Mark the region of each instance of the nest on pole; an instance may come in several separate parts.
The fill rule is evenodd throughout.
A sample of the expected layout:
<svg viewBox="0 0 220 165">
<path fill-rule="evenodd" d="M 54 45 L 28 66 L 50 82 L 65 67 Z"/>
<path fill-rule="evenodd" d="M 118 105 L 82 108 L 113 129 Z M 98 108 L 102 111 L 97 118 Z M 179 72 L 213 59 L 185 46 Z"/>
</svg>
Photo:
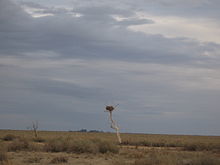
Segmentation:
<svg viewBox="0 0 220 165">
<path fill-rule="evenodd" d="M 112 111 L 115 109 L 113 106 L 106 106 L 106 110 L 111 112 Z"/>
<path fill-rule="evenodd" d="M 110 116 L 109 116 L 111 123 L 111 128 L 115 130 L 116 132 L 119 143 L 120 145 L 122 141 L 120 135 L 119 128 L 116 123 L 113 119 L 112 116 L 112 112 L 116 107 L 117 105 L 118 107 L 118 103 L 116 106 L 106 106 L 106 110 L 109 112 Z"/>
</svg>

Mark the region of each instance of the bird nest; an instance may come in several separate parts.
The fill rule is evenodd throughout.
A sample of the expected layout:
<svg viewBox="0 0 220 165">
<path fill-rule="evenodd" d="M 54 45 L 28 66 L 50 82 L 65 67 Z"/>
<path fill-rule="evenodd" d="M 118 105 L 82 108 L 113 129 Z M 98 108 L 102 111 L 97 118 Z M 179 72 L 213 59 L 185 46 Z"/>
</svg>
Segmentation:
<svg viewBox="0 0 220 165">
<path fill-rule="evenodd" d="M 115 109 L 113 106 L 106 106 L 106 110 L 111 112 L 112 111 Z"/>
</svg>

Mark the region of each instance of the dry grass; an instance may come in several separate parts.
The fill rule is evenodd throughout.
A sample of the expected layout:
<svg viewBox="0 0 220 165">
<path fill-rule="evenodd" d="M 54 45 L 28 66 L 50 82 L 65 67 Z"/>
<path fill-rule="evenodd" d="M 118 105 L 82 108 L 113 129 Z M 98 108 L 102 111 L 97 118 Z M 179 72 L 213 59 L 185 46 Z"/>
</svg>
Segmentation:
<svg viewBox="0 0 220 165">
<path fill-rule="evenodd" d="M 185 150 L 194 151 L 200 151 L 204 150 L 209 151 L 213 150 L 214 151 L 220 151 L 220 137 L 218 136 L 197 136 L 177 135 L 148 135 L 136 134 L 132 135 L 134 136 L 130 136 L 124 137 L 123 144 L 124 145 L 142 146 L 153 147 L 177 147 L 181 148 Z"/>
<path fill-rule="evenodd" d="M 8 149 L 6 150 L 10 152 L 23 151 L 40 151 L 42 147 L 31 142 L 24 138 L 21 138 L 17 139 L 8 144 L 6 148 Z"/>
<path fill-rule="evenodd" d="M 152 153 L 148 154 L 145 158 L 139 159 L 134 162 L 134 165 L 174 165 L 219 165 L 220 163 L 219 159 L 214 157 L 210 155 L 201 154 L 197 154 L 193 155 L 194 154 L 179 153 L 161 152 L 150 152 Z"/>
<path fill-rule="evenodd" d="M 44 150 L 47 152 L 60 152 L 79 153 L 94 153 L 92 154 L 101 153 L 108 153 L 106 152 L 118 153 L 119 151 L 119 149 L 117 145 L 113 143 L 107 141 L 93 140 L 73 140 L 69 138 L 57 138 L 59 139 L 55 139 L 51 140 L 45 144 Z"/>
<path fill-rule="evenodd" d="M 220 137 L 218 136 L 202 136 L 180 135 L 167 135 L 145 134 L 121 134 L 123 142 L 123 145 L 127 145 L 157 147 L 181 147 L 188 146 L 196 144 L 197 145 L 204 146 L 200 148 L 205 148 L 208 150 L 214 150 L 219 149 L 220 151 Z M 115 143 L 117 143 L 117 138 L 114 133 L 92 133 L 70 132 L 66 132 L 46 131 L 39 131 L 40 137 L 43 141 L 48 141 L 53 139 L 62 138 L 67 138 L 85 140 L 89 140 L 96 139 L 97 137 L 101 140 L 108 141 Z M 31 131 L 19 131 L 5 130 L 1 130 L 0 133 L 0 137 L 1 139 L 8 134 L 15 135 L 13 136 L 20 137 L 24 137 L 29 140 L 33 140 L 33 132 Z"/>
<path fill-rule="evenodd" d="M 36 137 L 38 138 L 33 138 L 33 141 L 36 142 L 42 143 L 47 141 L 45 139 L 41 137 Z"/>
<path fill-rule="evenodd" d="M 67 163 L 68 162 L 68 158 L 63 156 L 59 156 L 54 158 L 53 158 L 50 163 L 56 164 L 63 163 Z"/>
<path fill-rule="evenodd" d="M 11 165 L 11 161 L 10 163 L 7 153 L 5 151 L 1 150 L 0 153 L 0 165 Z"/>
<path fill-rule="evenodd" d="M 0 146 L 6 150 L 1 152 L 0 153 L 0 165 L 21 164 L 30 164 L 43 165 L 59 163 L 69 165 L 73 164 L 84 165 L 86 164 L 91 165 L 95 164 L 104 165 L 220 165 L 220 137 L 214 136 L 191 136 L 169 135 L 122 134 L 123 144 L 118 146 L 118 144 L 116 135 L 111 133 L 90 133 L 68 132 L 59 132 L 39 131 L 41 137 L 33 139 L 33 131 L 5 131 L 0 131 Z"/>
<path fill-rule="evenodd" d="M 0 162 L 7 161 L 8 161 L 8 157 L 6 152 L 2 151 L 0 151 Z"/>
<path fill-rule="evenodd" d="M 40 162 L 42 158 L 37 156 L 33 156 L 35 157 L 30 157 L 23 162 L 30 164 L 31 163 L 40 163 Z"/>
<path fill-rule="evenodd" d="M 30 143 L 25 139 L 16 139 L 16 140 L 9 144 L 8 147 L 8 151 L 15 151 L 28 150 L 30 147 Z"/>
<path fill-rule="evenodd" d="M 5 135 L 2 139 L 2 140 L 7 141 L 12 141 L 17 138 L 15 137 L 17 136 L 10 134 Z"/>
<path fill-rule="evenodd" d="M 123 159 L 118 158 L 112 161 L 112 165 L 133 165 L 133 163 L 131 163 L 127 162 Z"/>
</svg>

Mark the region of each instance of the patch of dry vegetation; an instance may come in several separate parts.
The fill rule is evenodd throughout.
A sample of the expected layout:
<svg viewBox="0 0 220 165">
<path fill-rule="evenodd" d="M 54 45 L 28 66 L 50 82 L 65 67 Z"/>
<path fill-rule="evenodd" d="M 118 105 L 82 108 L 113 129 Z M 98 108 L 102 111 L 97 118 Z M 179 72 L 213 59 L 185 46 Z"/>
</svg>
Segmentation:
<svg viewBox="0 0 220 165">
<path fill-rule="evenodd" d="M 50 163 L 56 164 L 63 163 L 67 163 L 68 162 L 68 158 L 63 156 L 59 156 L 54 158 L 53 158 Z"/>
<path fill-rule="evenodd" d="M 0 150 L 0 165 L 11 165 L 11 163 L 8 158 L 8 156 L 6 152 L 2 150 Z"/>
<path fill-rule="evenodd" d="M 7 148 L 9 152 L 10 151 L 16 151 L 29 150 L 30 149 L 30 145 L 29 141 L 28 141 L 25 139 L 17 139 L 15 140 L 11 143 L 9 143 Z"/>
<path fill-rule="evenodd" d="M 184 149 L 182 150 L 191 151 L 220 151 L 220 137 L 216 137 L 200 136 L 193 136 L 169 135 L 140 135 L 137 139 L 133 138 L 138 135 L 132 135 L 134 136 L 131 138 L 126 137 L 122 137 L 125 139 L 122 143 L 122 145 L 135 146 L 155 147 L 178 147 Z"/>
<path fill-rule="evenodd" d="M 44 150 L 47 152 L 59 152 L 78 153 L 94 153 L 92 154 L 99 153 L 105 153 L 109 152 L 114 153 L 118 153 L 119 151 L 119 147 L 115 144 L 111 142 L 98 140 L 73 140 L 69 138 L 58 138 L 60 139 L 55 139 L 48 141 L 45 145 Z"/>
<path fill-rule="evenodd" d="M 16 136 L 11 134 L 9 134 L 5 135 L 2 139 L 2 140 L 7 141 L 12 141 L 16 139 Z"/>
<path fill-rule="evenodd" d="M 8 157 L 5 151 L 0 151 L 0 162 L 7 161 L 8 161 Z"/>
<path fill-rule="evenodd" d="M 42 158 L 38 156 L 33 156 L 35 157 L 30 157 L 25 160 L 24 162 L 29 164 L 32 163 L 40 163 L 40 162 Z"/>
<path fill-rule="evenodd" d="M 47 141 L 43 138 L 41 137 L 40 137 L 35 137 L 37 138 L 33 138 L 34 143 L 35 142 L 37 142 L 42 143 Z"/>
<path fill-rule="evenodd" d="M 144 158 L 135 160 L 134 165 L 219 165 L 220 163 L 219 159 L 216 158 L 210 155 L 200 154 L 192 155 L 194 154 L 180 153 L 161 152 L 151 152 Z"/>
<path fill-rule="evenodd" d="M 41 137 L 33 138 L 33 131 L 0 131 L 0 144 L 1 148 L 5 148 L 5 151 L 0 151 L 0 165 L 11 165 L 12 163 L 21 164 L 40 164 L 44 165 L 51 164 L 77 164 L 81 165 L 88 164 L 96 164 L 105 165 L 109 164 L 118 165 L 220 165 L 220 137 L 204 136 L 190 136 L 168 135 L 155 135 L 133 134 L 122 134 L 123 144 L 119 146 L 115 134 L 107 133 L 90 133 L 68 132 L 48 132 L 44 131 L 40 132 Z"/>
<path fill-rule="evenodd" d="M 17 139 L 13 141 L 7 145 L 7 149 L 9 152 L 24 151 L 40 151 L 41 149 L 41 147 L 40 146 L 33 143 L 24 138 L 20 138 L 18 139 Z"/>
<path fill-rule="evenodd" d="M 125 134 L 121 134 L 123 141 L 123 145 L 143 146 L 152 147 L 188 147 L 191 145 L 203 146 L 201 147 L 197 147 L 202 149 L 203 150 L 220 150 L 220 137 L 218 136 L 202 136 L 180 135 L 167 135 L 145 134 L 127 134 L 123 133 Z M 0 130 L 0 137 L 1 139 L 8 134 L 15 135 L 13 136 L 20 137 L 24 137 L 29 140 L 36 142 L 43 142 L 55 139 L 62 138 L 79 139 L 83 141 L 95 139 L 98 137 L 101 140 L 117 143 L 117 139 L 114 133 L 97 133 L 67 132 L 45 131 L 38 131 L 41 136 L 33 140 L 33 132 L 31 131 L 22 131 L 4 130 Z"/>
</svg>

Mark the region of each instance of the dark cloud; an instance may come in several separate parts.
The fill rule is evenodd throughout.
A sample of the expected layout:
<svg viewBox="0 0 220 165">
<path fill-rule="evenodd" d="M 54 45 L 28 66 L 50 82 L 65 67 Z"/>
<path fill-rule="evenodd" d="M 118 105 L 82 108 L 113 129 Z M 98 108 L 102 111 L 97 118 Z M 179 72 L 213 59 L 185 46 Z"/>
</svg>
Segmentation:
<svg viewBox="0 0 220 165">
<path fill-rule="evenodd" d="M 14 25 L 6 25 L 5 29 L 15 28 L 15 31 L 1 34 L 4 41 L 1 45 L 2 49 L 0 50 L 6 53 L 9 51 L 18 54 L 25 51 L 45 50 L 48 51 L 52 50 L 62 55 L 62 57 L 81 58 L 108 58 L 113 59 L 115 58 L 125 60 L 137 60 L 154 62 L 169 63 L 177 62 L 182 63 L 193 63 L 203 58 L 200 54 L 208 49 L 210 44 L 201 44 L 194 41 L 185 40 L 180 38 L 169 39 L 165 38 L 161 35 L 154 35 L 139 33 L 135 33 L 127 30 L 126 26 L 133 25 L 153 23 L 153 20 L 141 19 L 130 19 L 121 21 L 117 21 L 110 15 L 114 15 L 132 16 L 133 12 L 103 6 L 101 7 L 85 8 L 75 9 L 77 13 L 84 15 L 81 17 L 73 17 L 69 15 L 60 15 L 58 14 L 52 17 L 46 17 L 31 19 L 24 19 L 19 16 L 12 18 L 17 21 L 10 20 L 16 24 Z M 113 27 L 116 25 L 126 25 L 125 27 Z M 16 25 L 21 23 L 23 27 L 18 26 Z M 14 6 L 12 3 L 7 6 Z M 219 45 L 214 46 L 219 49 Z M 19 12 L 23 12 L 20 8 Z M 184 54 L 182 50 L 182 49 L 184 49 Z"/>
</svg>

